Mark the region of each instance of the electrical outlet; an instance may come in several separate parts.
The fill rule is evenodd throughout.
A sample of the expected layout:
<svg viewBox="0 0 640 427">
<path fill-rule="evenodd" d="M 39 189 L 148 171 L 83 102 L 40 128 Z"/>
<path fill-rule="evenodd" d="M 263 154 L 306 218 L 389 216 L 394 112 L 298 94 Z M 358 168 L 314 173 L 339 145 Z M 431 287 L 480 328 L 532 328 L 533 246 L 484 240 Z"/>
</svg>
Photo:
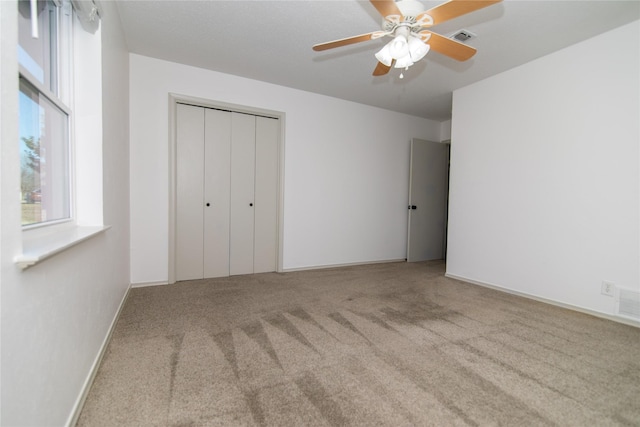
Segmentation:
<svg viewBox="0 0 640 427">
<path fill-rule="evenodd" d="M 610 296 L 614 296 L 615 288 L 615 287 L 614 283 L 606 281 L 603 281 L 602 284 L 601 289 L 601 293 L 604 295 Z"/>
</svg>

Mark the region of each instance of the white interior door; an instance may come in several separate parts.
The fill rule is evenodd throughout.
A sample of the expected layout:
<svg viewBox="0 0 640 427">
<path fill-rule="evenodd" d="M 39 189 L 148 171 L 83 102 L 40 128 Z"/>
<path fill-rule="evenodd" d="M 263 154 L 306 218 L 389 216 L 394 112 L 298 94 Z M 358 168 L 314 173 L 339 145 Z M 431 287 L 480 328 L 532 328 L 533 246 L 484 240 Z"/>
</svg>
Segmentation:
<svg viewBox="0 0 640 427">
<path fill-rule="evenodd" d="M 204 148 L 204 109 L 180 104 L 177 107 L 177 143 L 176 200 L 177 205 L 176 232 L 176 259 L 175 268 L 177 280 L 187 280 L 203 278 L 203 244 L 204 240 L 203 227 L 204 214 L 203 205 L 204 184 L 203 180 L 204 168 L 203 154 Z"/>
<path fill-rule="evenodd" d="M 254 248 L 255 159 L 256 116 L 233 112 L 232 115 L 231 175 L 230 215 L 231 214 L 229 251 L 230 255 L 230 275 L 253 274 Z"/>
<path fill-rule="evenodd" d="M 413 139 L 411 145 L 410 185 L 409 204 L 409 221 L 407 256 L 409 262 L 444 259 L 445 255 L 446 216 L 448 189 L 449 146 L 445 144 Z"/>
<path fill-rule="evenodd" d="M 203 232 L 204 236 L 204 278 L 229 276 L 230 200 L 231 189 L 230 168 L 232 135 L 231 130 L 231 112 L 211 109 L 205 109 L 204 134 L 204 228 Z"/>
</svg>

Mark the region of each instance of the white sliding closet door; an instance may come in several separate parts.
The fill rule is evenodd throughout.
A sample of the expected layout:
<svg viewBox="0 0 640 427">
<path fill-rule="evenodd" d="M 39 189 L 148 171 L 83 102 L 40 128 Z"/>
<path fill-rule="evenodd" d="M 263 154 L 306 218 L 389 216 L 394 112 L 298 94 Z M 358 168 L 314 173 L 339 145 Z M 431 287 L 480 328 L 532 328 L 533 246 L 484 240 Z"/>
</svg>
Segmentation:
<svg viewBox="0 0 640 427">
<path fill-rule="evenodd" d="M 247 114 L 177 104 L 177 145 L 176 198 L 177 202 L 176 233 L 176 281 L 275 271 L 277 264 L 277 205 L 279 165 L 279 120 Z"/>
</svg>

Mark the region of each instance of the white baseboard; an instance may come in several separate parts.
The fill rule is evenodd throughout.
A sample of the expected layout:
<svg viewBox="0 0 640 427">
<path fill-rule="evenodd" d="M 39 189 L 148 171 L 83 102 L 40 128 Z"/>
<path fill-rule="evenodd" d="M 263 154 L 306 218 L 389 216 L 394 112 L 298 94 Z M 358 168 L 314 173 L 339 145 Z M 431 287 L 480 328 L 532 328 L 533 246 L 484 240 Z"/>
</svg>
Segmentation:
<svg viewBox="0 0 640 427">
<path fill-rule="evenodd" d="M 105 353 L 116 325 L 129 294 L 131 287 L 129 287 L 125 293 L 121 301 L 117 311 L 111 323 L 97 355 L 93 363 L 79 395 L 74 405 L 69 418 L 66 424 L 67 427 L 72 427 L 76 425 L 85 402 Z"/>
<path fill-rule="evenodd" d="M 150 282 L 143 282 L 131 283 L 131 288 L 137 288 L 153 286 L 157 286 L 168 285 L 168 281 L 152 281 Z"/>
<path fill-rule="evenodd" d="M 523 292 L 518 291 L 501 286 L 468 278 L 454 274 L 446 273 L 446 277 L 462 281 L 467 283 L 484 287 L 511 294 L 523 297 L 545 303 L 564 308 L 602 318 L 635 327 L 640 327 L 640 322 L 634 320 L 626 317 L 617 316 L 574 305 L 561 302 Z"/>
<path fill-rule="evenodd" d="M 366 261 L 350 263 L 339 264 L 323 265 L 315 265 L 303 267 L 288 268 L 282 269 L 281 273 L 282 272 L 306 271 L 311 270 L 325 269 L 345 267 L 364 265 L 379 264 L 383 263 L 406 262 L 406 259 L 401 259 L 380 260 L 374 261 Z"/>
</svg>

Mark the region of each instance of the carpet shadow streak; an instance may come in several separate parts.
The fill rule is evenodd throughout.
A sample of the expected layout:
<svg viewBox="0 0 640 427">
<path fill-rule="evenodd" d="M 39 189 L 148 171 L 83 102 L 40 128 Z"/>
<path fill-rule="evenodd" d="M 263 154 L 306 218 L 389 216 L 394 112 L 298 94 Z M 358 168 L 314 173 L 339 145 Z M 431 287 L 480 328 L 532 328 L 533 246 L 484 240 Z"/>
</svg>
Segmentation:
<svg viewBox="0 0 640 427">
<path fill-rule="evenodd" d="M 272 344 L 261 322 L 258 320 L 240 328 L 246 335 L 259 345 L 262 349 L 278 366 L 282 370 L 284 370 L 282 365 Z"/>
<path fill-rule="evenodd" d="M 171 341 L 172 352 L 170 356 L 170 379 L 169 392 L 170 400 L 173 399 L 175 383 L 180 353 L 185 334 L 183 333 L 176 335 L 170 336 L 168 337 Z"/>
<path fill-rule="evenodd" d="M 298 329 L 294 324 L 285 317 L 283 313 L 277 313 L 277 314 L 262 318 L 266 321 L 266 322 L 282 331 L 292 338 L 299 342 L 318 354 L 320 354 L 318 350 L 309 341 Z"/>
<path fill-rule="evenodd" d="M 239 368 L 237 360 L 235 347 L 233 341 L 233 336 L 231 331 L 226 331 L 216 334 L 210 334 L 210 335 L 222 352 L 225 358 L 231 367 L 235 376 L 238 381 L 239 379 Z"/>
<path fill-rule="evenodd" d="M 295 383 L 308 400 L 317 408 L 331 426 L 338 427 L 349 425 L 349 421 L 344 415 L 338 404 L 330 396 L 317 378 L 312 373 L 307 373 L 295 380 Z"/>
</svg>

